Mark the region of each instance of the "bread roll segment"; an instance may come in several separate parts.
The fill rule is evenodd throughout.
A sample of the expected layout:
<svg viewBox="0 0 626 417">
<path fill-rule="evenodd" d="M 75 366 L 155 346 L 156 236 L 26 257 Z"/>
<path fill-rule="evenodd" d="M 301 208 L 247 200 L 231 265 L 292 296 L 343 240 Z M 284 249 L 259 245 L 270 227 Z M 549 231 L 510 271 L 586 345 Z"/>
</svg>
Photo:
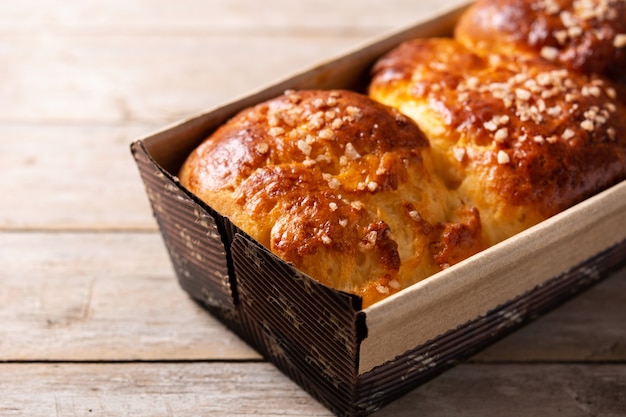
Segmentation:
<svg viewBox="0 0 626 417">
<path fill-rule="evenodd" d="M 482 55 L 496 53 L 508 55 L 533 54 L 562 65 L 568 69 L 586 74 L 594 74 L 626 82 L 626 1 L 622 0 L 477 0 L 462 17 L 456 25 L 455 37 L 466 46 Z"/>
<path fill-rule="evenodd" d="M 609 81 L 596 76 L 585 76 L 538 57 L 509 58 L 501 55 L 479 56 L 453 39 L 417 39 L 404 43 L 381 59 L 374 67 L 369 93 L 374 99 L 394 107 L 413 118 L 426 134 L 432 146 L 438 170 L 458 195 L 479 210 L 482 224 L 490 244 L 494 244 L 539 222 L 623 179 L 626 174 L 626 109 L 616 98 L 616 89 Z"/>
<path fill-rule="evenodd" d="M 338 90 L 334 91 L 293 91 L 241 112 L 220 128 L 191 154 L 180 171 L 180 183 L 279 256 L 319 281 L 337 289 L 362 295 L 366 306 L 484 248 L 478 212 L 449 193 L 444 183 L 435 174 L 429 144 L 414 122 L 399 112 L 360 94 Z"/>
</svg>

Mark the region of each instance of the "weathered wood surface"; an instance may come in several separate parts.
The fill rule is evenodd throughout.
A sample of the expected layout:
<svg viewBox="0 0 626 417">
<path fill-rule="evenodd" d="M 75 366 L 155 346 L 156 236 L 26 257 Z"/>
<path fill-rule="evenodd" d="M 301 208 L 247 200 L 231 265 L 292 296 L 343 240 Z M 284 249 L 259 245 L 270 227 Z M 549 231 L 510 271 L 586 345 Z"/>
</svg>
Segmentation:
<svg viewBox="0 0 626 417">
<path fill-rule="evenodd" d="M 0 164 L 6 173 L 0 180 L 0 191 L 2 198 L 0 205 L 0 230 L 156 230 L 156 225 L 152 217 L 138 172 L 130 153 L 129 144 L 133 139 L 150 131 L 150 126 L 101 126 L 88 124 L 69 126 L 19 124 L 0 123 Z"/>
<path fill-rule="evenodd" d="M 221 416 L 244 415 L 267 416 L 318 416 L 331 417 L 330 413 L 268 363 L 133 363 L 129 364 L 0 364 L 0 385 L 3 394 L 0 409 L 1 416 L 131 416 L 136 417 L 185 416 Z M 622 417 L 626 400 L 626 365 L 601 366 L 557 364 L 495 366 L 474 364 L 459 366 L 389 405 L 375 415 L 382 417 L 410 417 L 414 416 L 445 417 L 557 416 L 580 417 L 591 416 Z"/>
<path fill-rule="evenodd" d="M 0 291 L 0 361 L 87 361 L 170 360 L 227 360 L 260 359 L 258 355 L 191 300 L 179 289 L 160 237 L 157 233 L 98 233 L 0 232 L 2 279 Z M 623 328 L 626 315 L 626 270 L 623 270 L 535 323 L 519 331 L 477 356 L 474 360 L 487 362 L 554 361 L 626 361 L 626 333 Z"/>
<path fill-rule="evenodd" d="M 433 11 L 460 4 L 461 0 L 423 1 L 317 1 L 295 2 L 284 0 L 253 2 L 249 0 L 213 1 L 188 0 L 173 2 L 158 0 L 133 2 L 94 0 L 75 2 L 64 0 L 41 0 L 37 1 L 5 1 L 0 4 L 0 33 L 2 44 L 0 59 L 0 121 L 24 123 L 87 123 L 94 124 L 151 121 L 161 125 L 231 98 L 356 46 L 369 38 L 406 25 Z"/>
<path fill-rule="evenodd" d="M 12 176 L 0 178 L 3 201 L 0 207 L 0 228 L 37 229 L 155 229 L 134 167 L 127 147 L 132 140 L 180 119 L 221 103 L 352 48 L 375 36 L 410 23 L 429 13 L 458 4 L 459 0 L 411 2 L 405 0 L 354 2 L 293 2 L 284 0 L 256 3 L 248 0 L 209 2 L 187 0 L 182 2 L 148 1 L 133 2 L 96 0 L 75 2 L 59 0 L 0 1 L 0 165 Z M 32 201 L 47 202 L 44 210 Z"/>
<path fill-rule="evenodd" d="M 194 413 L 216 415 L 331 415 L 270 365 L 260 362 L 259 356 L 179 291 L 157 233 L 43 233 L 5 232 L 1 234 L 3 285 L 0 295 L 0 361 L 9 362 L 0 366 L 0 415 L 47 416 L 54 412 L 62 416 L 88 415 L 186 415 Z M 621 271 L 543 318 L 512 335 L 475 357 L 472 363 L 461 365 L 389 406 L 379 415 L 410 416 L 418 409 L 423 416 L 441 416 L 460 413 L 471 416 L 499 416 L 511 408 L 516 416 L 551 415 L 620 415 L 624 402 L 626 343 L 623 330 L 626 271 Z"/>
<path fill-rule="evenodd" d="M 0 232 L 0 264 L 2 268 L 2 284 L 0 294 L 0 361 L 79 361 L 178 360 L 261 359 L 256 353 L 189 298 L 179 288 L 159 235 L 155 233 L 26 233 Z"/>
<path fill-rule="evenodd" d="M 206 415 L 326 416 L 330 414 L 186 296 L 177 284 L 128 149 L 131 141 L 175 121 L 359 45 L 372 37 L 409 24 L 433 11 L 463 3 L 459 0 L 417 1 L 254 1 L 146 0 L 37 0 L 0 2 L 0 167 L 0 346 L 0 416 L 128 415 L 133 416 Z M 626 273 L 625 269 L 580 296 L 381 411 L 380 416 L 444 415 L 491 416 L 622 415 L 626 402 Z"/>
</svg>

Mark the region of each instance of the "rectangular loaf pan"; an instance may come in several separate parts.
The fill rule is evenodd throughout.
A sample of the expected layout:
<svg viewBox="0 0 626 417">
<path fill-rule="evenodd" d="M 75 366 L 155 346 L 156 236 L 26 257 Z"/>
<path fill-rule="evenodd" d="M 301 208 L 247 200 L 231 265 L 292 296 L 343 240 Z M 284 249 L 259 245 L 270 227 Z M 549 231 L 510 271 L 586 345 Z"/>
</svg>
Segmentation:
<svg viewBox="0 0 626 417">
<path fill-rule="evenodd" d="M 196 115 L 133 143 L 131 148 L 180 285 L 192 297 L 337 415 L 367 415 L 438 374 L 621 267 L 626 255 L 626 182 L 617 185 L 536 226 L 374 305 L 362 310 L 360 298 L 325 287 L 276 257 L 218 213 L 186 191 L 178 182 L 176 174 L 187 155 L 209 134 L 239 110 L 279 95 L 289 89 L 322 89 L 341 88 L 363 91 L 373 62 L 403 40 L 418 37 L 449 36 L 463 8 L 459 8 L 383 38 L 367 46 L 224 105 Z"/>
</svg>

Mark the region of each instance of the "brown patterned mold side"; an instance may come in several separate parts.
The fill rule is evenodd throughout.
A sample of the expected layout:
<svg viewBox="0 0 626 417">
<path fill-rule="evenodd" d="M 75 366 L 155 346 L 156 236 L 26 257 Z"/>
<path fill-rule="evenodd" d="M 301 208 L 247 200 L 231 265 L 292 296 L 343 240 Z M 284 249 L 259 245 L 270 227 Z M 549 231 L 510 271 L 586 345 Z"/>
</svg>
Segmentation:
<svg viewBox="0 0 626 417">
<path fill-rule="evenodd" d="M 392 361 L 360 376 L 357 390 L 358 401 L 356 407 L 358 413 L 366 414 L 371 413 L 439 374 L 530 321 L 552 309 L 606 277 L 626 264 L 626 241 L 624 241 L 511 301 L 491 311 L 484 316 L 448 332 L 427 343 L 409 351 Z"/>
<path fill-rule="evenodd" d="M 230 278 L 226 251 L 218 225 L 208 209 L 183 191 L 169 174 L 162 170 L 150 156 L 142 142 L 136 142 L 131 145 L 131 150 L 138 166 L 149 199 L 179 282 L 183 289 L 204 304 L 223 309 L 235 309 L 236 298 Z"/>
<path fill-rule="evenodd" d="M 244 236 L 236 236 L 232 245 L 233 262 L 239 291 L 241 316 L 250 331 L 250 336 L 260 351 L 295 381 L 338 415 L 351 415 L 354 401 L 359 345 L 366 335 L 364 316 L 360 311 L 360 298 L 333 290 L 311 279 L 284 262 L 254 241 Z"/>
</svg>

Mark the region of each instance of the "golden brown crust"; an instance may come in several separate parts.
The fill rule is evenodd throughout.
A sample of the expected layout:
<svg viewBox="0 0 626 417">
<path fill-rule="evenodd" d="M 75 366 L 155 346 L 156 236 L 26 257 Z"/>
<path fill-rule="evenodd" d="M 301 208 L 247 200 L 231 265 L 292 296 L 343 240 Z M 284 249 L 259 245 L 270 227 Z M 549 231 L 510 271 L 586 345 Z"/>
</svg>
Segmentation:
<svg viewBox="0 0 626 417">
<path fill-rule="evenodd" d="M 458 257 L 451 246 L 437 243 L 444 236 L 449 241 L 451 233 L 441 233 L 450 224 L 463 223 L 468 218 L 448 219 L 462 209 L 462 202 L 450 195 L 442 181 L 435 176 L 428 143 L 423 134 L 411 120 L 394 109 L 375 102 L 366 96 L 346 91 L 293 91 L 243 111 L 221 127 L 189 156 L 180 173 L 180 183 L 278 255 L 314 278 L 338 289 L 363 295 L 365 306 L 440 270 Z M 456 233 L 470 251 L 475 252 L 485 247 L 479 222 L 473 218 L 470 233 Z"/>
<path fill-rule="evenodd" d="M 569 69 L 587 74 L 595 74 L 626 82 L 624 68 L 626 64 L 626 2 L 622 0 L 479 0 L 471 6 L 458 22 L 455 33 L 456 38 L 469 48 L 483 54 L 491 53 L 512 54 L 529 53 L 541 56 L 548 60 L 560 63 Z"/>
<path fill-rule="evenodd" d="M 626 80 L 623 69 L 626 64 L 626 0 L 480 0 L 460 19 L 455 39 L 418 39 L 404 43 L 376 62 L 368 97 L 348 91 L 291 91 L 241 112 L 206 139 L 189 157 L 179 173 L 181 184 L 283 259 L 323 283 L 340 290 L 362 295 L 365 307 L 509 237 L 626 178 L 626 96 Z"/>
<path fill-rule="evenodd" d="M 510 59 L 494 55 L 479 57 L 451 38 L 407 41 L 381 59 L 375 66 L 370 92 L 373 98 L 399 109 L 414 119 L 430 139 L 440 170 L 450 186 L 479 210 L 482 223 L 493 244 L 558 212 L 624 178 L 626 170 L 626 109 L 616 98 L 615 87 L 599 77 L 581 75 L 539 58 Z"/>
</svg>

